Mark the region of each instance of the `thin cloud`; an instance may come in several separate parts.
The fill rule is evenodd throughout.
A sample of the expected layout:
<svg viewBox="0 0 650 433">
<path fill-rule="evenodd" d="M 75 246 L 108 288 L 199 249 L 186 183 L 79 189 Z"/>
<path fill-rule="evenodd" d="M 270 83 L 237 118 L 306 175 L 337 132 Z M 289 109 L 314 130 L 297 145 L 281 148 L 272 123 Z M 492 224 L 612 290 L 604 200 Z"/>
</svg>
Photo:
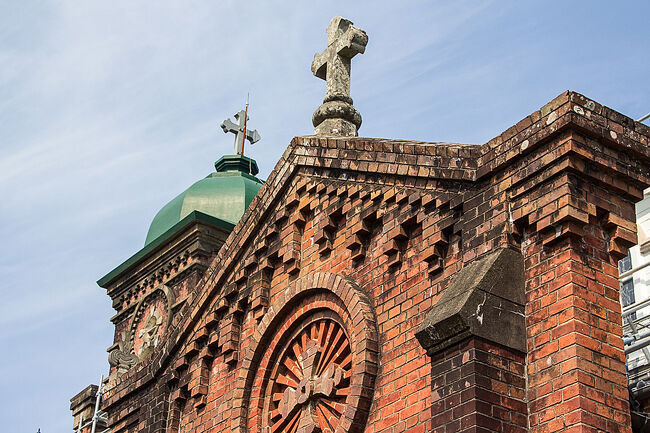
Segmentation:
<svg viewBox="0 0 650 433">
<path fill-rule="evenodd" d="M 188 2 L 184 1 L 36 2 L 25 1 L 5 3 L 0 21 L 0 149 L 0 189 L 4 198 L 0 201 L 0 291 L 6 301 L 0 308 L 0 353 L 32 354 L 25 346 L 16 348 L 6 342 L 36 345 L 45 356 L 34 358 L 19 390 L 42 388 L 43 393 L 19 394 L 0 408 L 4 428 L 13 431 L 36 431 L 39 422 L 44 431 L 64 431 L 72 426 L 66 400 L 107 369 L 105 348 L 112 344 L 111 301 L 93 282 L 142 247 L 150 219 L 163 204 L 212 170 L 212 162 L 232 150 L 232 138 L 220 131 L 218 124 L 242 108 L 247 92 L 251 93 L 251 124 L 262 133 L 261 143 L 247 148 L 266 177 L 294 135 L 312 134 L 311 116 L 325 94 L 325 83 L 313 77 L 309 68 L 313 55 L 326 47 L 325 26 L 334 15 L 344 15 L 369 32 L 368 52 L 353 61 L 352 96 L 364 119 L 361 135 L 482 143 L 554 97 L 558 87 L 583 86 L 584 90 L 613 97 L 602 102 L 639 116 L 649 111 L 638 88 L 650 71 L 639 55 L 647 45 L 648 35 L 642 34 L 645 2 L 634 2 L 635 14 L 589 6 L 589 20 L 580 20 L 583 34 L 579 60 L 561 53 L 568 45 L 562 36 L 583 14 L 582 6 L 469 1 L 453 2 L 410 1 L 395 3 L 334 1 L 299 4 L 280 2 Z M 65 389 L 43 376 L 53 370 L 79 388 Z M 18 372 L 22 359 L 5 357 L 4 369 Z M 83 359 L 59 363 L 77 353 L 83 345 Z M 7 378 L 0 378 L 1 389 L 14 389 Z M 34 406 L 43 407 L 42 414 L 31 415 Z M 617 80 L 607 74 L 615 68 Z"/>
</svg>

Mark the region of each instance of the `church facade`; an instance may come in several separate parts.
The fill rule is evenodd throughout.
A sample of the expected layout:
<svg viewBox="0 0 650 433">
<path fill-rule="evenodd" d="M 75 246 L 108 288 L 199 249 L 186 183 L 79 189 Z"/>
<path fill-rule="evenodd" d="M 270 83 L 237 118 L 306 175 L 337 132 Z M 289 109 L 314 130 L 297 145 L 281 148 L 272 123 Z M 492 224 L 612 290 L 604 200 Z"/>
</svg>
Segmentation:
<svg viewBox="0 0 650 433">
<path fill-rule="evenodd" d="M 335 18 L 328 29 L 328 49 L 314 58 L 313 74 L 327 80 L 328 95 L 313 117 L 317 135 L 294 138 L 263 186 L 257 178 L 255 162 L 240 154 L 219 160 L 214 178 L 233 185 L 229 197 L 220 197 L 223 187 L 198 187 L 166 206 L 146 247 L 99 281 L 114 303 L 115 342 L 109 349 L 110 372 L 100 402 L 110 432 L 238 432 L 242 433 L 383 432 L 632 432 L 623 347 L 617 263 L 636 242 L 634 206 L 650 183 L 650 129 L 575 92 L 565 92 L 484 145 L 429 143 L 357 137 L 361 121 L 349 95 L 350 58 L 364 50 L 367 36 L 348 21 Z M 96 389 L 89 387 L 71 400 L 76 430 L 88 431 Z M 239 220 L 222 212 L 240 202 Z M 239 140 L 250 139 L 244 124 Z"/>
</svg>

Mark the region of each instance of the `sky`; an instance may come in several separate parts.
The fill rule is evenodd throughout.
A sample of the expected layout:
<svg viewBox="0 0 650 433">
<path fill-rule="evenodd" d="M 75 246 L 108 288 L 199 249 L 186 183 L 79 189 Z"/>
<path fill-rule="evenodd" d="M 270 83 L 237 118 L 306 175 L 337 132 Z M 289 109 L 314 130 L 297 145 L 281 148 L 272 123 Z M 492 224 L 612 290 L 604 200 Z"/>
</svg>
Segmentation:
<svg viewBox="0 0 650 433">
<path fill-rule="evenodd" d="M 333 16 L 342 15 L 366 31 L 370 40 L 365 53 L 352 61 L 352 97 L 363 118 L 360 136 L 480 144 L 499 134 L 564 91 L 573 90 L 636 119 L 650 112 L 649 1 L 556 1 L 329 1 L 325 2 L 233 1 L 69 1 L 0 0 L 0 381 L 0 416 L 3 432 L 67 432 L 73 428 L 69 399 L 108 371 L 107 349 L 113 342 L 111 300 L 95 282 L 143 247 L 149 223 L 165 203 L 213 170 L 213 162 L 232 151 L 233 136 L 224 134 L 218 124 L 241 109 L 250 92 L 249 127 L 257 129 L 263 139 L 246 150 L 258 162 L 262 179 L 267 177 L 293 136 L 313 134 L 311 116 L 324 97 L 325 83 L 309 71 L 313 55 L 326 47 L 326 27 Z"/>
</svg>

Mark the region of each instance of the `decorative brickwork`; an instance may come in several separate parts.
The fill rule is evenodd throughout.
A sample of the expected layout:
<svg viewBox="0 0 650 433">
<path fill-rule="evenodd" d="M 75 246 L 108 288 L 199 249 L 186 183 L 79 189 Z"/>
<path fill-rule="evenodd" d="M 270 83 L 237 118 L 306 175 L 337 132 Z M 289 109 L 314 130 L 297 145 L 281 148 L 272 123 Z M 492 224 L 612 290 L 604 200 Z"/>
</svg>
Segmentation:
<svg viewBox="0 0 650 433">
<path fill-rule="evenodd" d="M 650 182 L 650 129 L 573 92 L 566 92 L 491 141 L 481 146 L 358 138 L 295 137 L 255 200 L 199 279 L 193 280 L 184 304 L 178 306 L 166 335 L 149 356 L 119 377 L 112 375 L 103 404 L 112 432 L 191 432 L 344 431 L 385 432 L 630 432 L 615 263 L 635 240 L 634 205 Z M 472 324 L 466 334 L 428 354 L 414 336 L 434 305 L 437 309 L 461 272 L 501 249 L 517 252 L 524 266 L 505 270 L 518 277 L 520 292 L 498 295 L 485 316 L 492 333 Z M 492 336 L 505 322 L 499 322 L 499 306 L 508 306 L 511 319 L 524 316 L 518 345 Z M 470 300 L 476 300 L 495 293 L 480 285 Z M 334 337 L 321 337 L 326 328 Z"/>
</svg>

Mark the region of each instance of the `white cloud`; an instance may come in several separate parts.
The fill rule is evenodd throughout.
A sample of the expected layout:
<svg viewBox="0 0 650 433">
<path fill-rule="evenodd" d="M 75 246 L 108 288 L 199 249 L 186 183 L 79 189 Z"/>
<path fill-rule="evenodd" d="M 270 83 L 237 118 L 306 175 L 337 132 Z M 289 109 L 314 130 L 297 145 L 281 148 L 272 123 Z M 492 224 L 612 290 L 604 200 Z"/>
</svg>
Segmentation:
<svg viewBox="0 0 650 433">
<path fill-rule="evenodd" d="M 620 19 L 591 7 L 590 21 L 581 21 L 581 48 L 578 61 L 566 55 L 567 41 L 562 37 L 583 12 L 569 6 L 525 5 L 515 2 L 296 2 L 95 1 L 3 2 L 0 18 L 0 193 L 0 239 L 0 292 L 7 301 L 0 309 L 0 339 L 22 326 L 31 343 L 51 348 L 50 341 L 57 340 L 59 353 L 74 350 L 64 334 L 71 327 L 70 311 L 78 312 L 85 304 L 95 307 L 102 292 L 93 281 L 142 247 L 148 222 L 165 202 L 208 173 L 218 156 L 231 151 L 232 138 L 223 134 L 217 125 L 242 107 L 247 92 L 251 92 L 251 125 L 260 131 L 263 141 L 249 149 L 266 177 L 293 135 L 312 134 L 311 115 L 324 96 L 325 83 L 313 77 L 309 69 L 313 54 L 326 48 L 325 27 L 333 15 L 345 15 L 368 32 L 370 40 L 366 53 L 353 61 L 352 96 L 364 119 L 361 135 L 473 142 L 487 140 L 521 118 L 576 81 L 595 92 L 619 97 L 605 104 L 648 111 L 637 89 L 648 74 L 648 64 L 638 60 L 629 69 L 624 66 L 648 45 L 633 23 L 643 12 Z M 101 363 L 77 367 L 79 377 L 95 377 L 106 367 L 104 350 L 112 341 L 96 341 L 97 328 L 112 332 L 104 310 L 74 337 L 84 341 L 86 351 L 100 354 Z M 30 431 L 29 420 L 13 416 L 21 408 L 52 404 L 21 395 L 0 409 L 7 430 Z M 69 429 L 71 418 L 64 408 L 49 431 Z M 44 378 L 36 374 L 24 379 L 34 388 Z M 617 65 L 615 81 L 608 76 L 609 65 Z M 68 365 L 51 366 L 64 374 Z M 110 310 L 110 299 L 104 297 L 105 310 Z"/>
</svg>

